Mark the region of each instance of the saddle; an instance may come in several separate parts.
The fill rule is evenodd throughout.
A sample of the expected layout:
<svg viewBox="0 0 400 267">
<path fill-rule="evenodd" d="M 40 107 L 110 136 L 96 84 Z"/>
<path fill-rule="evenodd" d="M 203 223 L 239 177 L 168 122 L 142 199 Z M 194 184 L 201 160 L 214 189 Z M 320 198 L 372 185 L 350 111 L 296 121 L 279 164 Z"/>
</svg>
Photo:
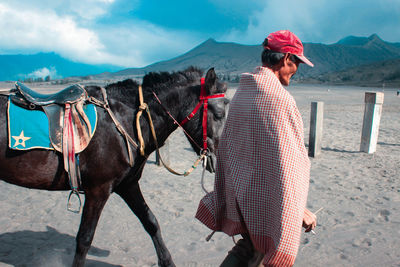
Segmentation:
<svg viewBox="0 0 400 267">
<path fill-rule="evenodd" d="M 17 105 L 24 108 L 29 109 L 43 110 L 47 117 L 49 122 L 49 135 L 51 143 L 55 150 L 63 153 L 64 165 L 64 169 L 68 174 L 72 191 L 77 194 L 80 186 L 80 178 L 78 153 L 82 152 L 88 145 L 93 134 L 92 127 L 83 107 L 88 97 L 86 90 L 81 85 L 73 85 L 53 94 L 41 94 L 36 92 L 17 81 L 15 93 L 10 95 L 11 101 Z"/>
<path fill-rule="evenodd" d="M 40 106 L 44 106 L 52 104 L 56 104 L 63 105 L 68 103 L 72 104 L 86 99 L 87 98 L 87 94 L 84 88 L 79 85 L 73 85 L 66 88 L 56 93 L 47 95 L 38 93 L 29 88 L 23 84 L 17 81 L 16 87 L 21 95 L 28 101 L 33 104 Z"/>
</svg>

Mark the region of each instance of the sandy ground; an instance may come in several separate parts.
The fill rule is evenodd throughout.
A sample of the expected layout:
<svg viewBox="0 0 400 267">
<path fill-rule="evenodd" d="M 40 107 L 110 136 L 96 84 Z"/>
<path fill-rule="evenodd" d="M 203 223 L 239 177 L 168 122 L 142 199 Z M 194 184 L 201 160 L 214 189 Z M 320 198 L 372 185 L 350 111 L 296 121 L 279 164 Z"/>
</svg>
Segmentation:
<svg viewBox="0 0 400 267">
<path fill-rule="evenodd" d="M 321 157 L 311 159 L 312 164 L 308 208 L 313 211 L 324 208 L 318 215 L 319 226 L 315 230 L 316 234 L 303 234 L 298 256 L 295 266 L 400 266 L 400 97 L 396 97 L 396 89 L 386 89 L 376 154 L 368 154 L 359 152 L 364 106 L 364 91 L 381 91 L 381 88 L 369 88 L 295 85 L 288 88 L 295 98 L 303 117 L 305 128 L 305 143 L 308 144 L 310 105 L 311 101 L 323 101 L 325 106 L 322 151 Z M 69 266 L 73 258 L 75 246 L 74 240 L 81 217 L 66 210 L 67 192 L 51 192 L 27 189 L 0 182 L 0 266 Z M 166 243 L 177 266 L 218 266 L 233 245 L 232 238 L 217 232 L 209 243 L 204 239 L 211 231 L 194 219 L 198 202 L 204 194 L 200 181 L 202 169 L 196 169 L 189 177 L 178 177 L 157 166 L 153 154 L 146 166 L 140 183 L 146 200 L 158 219 Z M 87 266 L 113 267 L 157 266 L 157 258 L 151 241 L 136 217 L 117 195 L 113 195 L 103 211 L 87 261 Z M 178 130 L 170 138 L 168 151 L 164 150 L 165 155 L 169 154 L 170 162 L 173 167 L 183 171 L 191 165 L 196 157 L 182 133 Z M 211 191 L 214 176 L 207 174 L 205 178 L 205 187 Z M 231 88 L 229 97 L 235 92 Z"/>
</svg>

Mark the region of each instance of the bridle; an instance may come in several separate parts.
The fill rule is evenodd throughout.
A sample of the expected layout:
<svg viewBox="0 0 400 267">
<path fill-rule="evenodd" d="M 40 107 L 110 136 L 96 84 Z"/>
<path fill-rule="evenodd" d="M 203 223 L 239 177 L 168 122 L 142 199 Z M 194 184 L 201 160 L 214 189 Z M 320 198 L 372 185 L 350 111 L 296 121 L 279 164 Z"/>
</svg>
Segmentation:
<svg viewBox="0 0 400 267">
<path fill-rule="evenodd" d="M 203 104 L 203 118 L 202 122 L 203 134 L 203 150 L 207 150 L 208 149 L 207 142 L 207 135 L 208 103 L 208 99 L 218 98 L 225 97 L 224 93 L 220 94 L 210 95 L 207 96 L 205 86 L 205 78 L 201 78 L 201 88 L 199 100 L 198 104 L 196 106 L 192 112 L 186 117 L 185 117 L 179 125 L 182 126 L 194 117 L 194 116 Z"/>
<path fill-rule="evenodd" d="M 169 116 L 173 119 L 174 123 L 178 125 L 185 133 L 188 137 L 200 150 L 200 156 L 193 166 L 189 170 L 182 174 L 172 170 L 163 162 L 160 154 L 158 150 L 159 157 L 165 167 L 171 172 L 177 175 L 181 175 L 186 176 L 197 167 L 198 163 L 202 160 L 205 159 L 209 151 L 208 149 L 207 140 L 208 103 L 209 99 L 225 97 L 225 93 L 211 95 L 207 95 L 205 85 L 205 77 L 200 79 L 201 84 L 201 88 L 200 92 L 199 101 L 191 113 L 187 116 L 179 123 L 171 114 L 165 107 L 154 91 L 153 90 L 153 94 L 158 102 Z M 202 128 L 203 144 L 201 147 L 182 126 L 190 121 L 199 110 L 201 106 L 203 106 L 202 123 Z M 156 143 L 157 151 L 159 146 Z"/>
</svg>

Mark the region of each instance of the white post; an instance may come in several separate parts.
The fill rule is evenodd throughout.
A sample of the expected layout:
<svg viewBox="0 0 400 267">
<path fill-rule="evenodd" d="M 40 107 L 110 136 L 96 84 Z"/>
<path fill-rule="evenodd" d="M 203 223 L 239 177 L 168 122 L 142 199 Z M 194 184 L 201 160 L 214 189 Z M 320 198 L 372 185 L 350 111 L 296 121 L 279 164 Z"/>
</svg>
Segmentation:
<svg viewBox="0 0 400 267">
<path fill-rule="evenodd" d="M 384 93 L 380 92 L 365 92 L 365 106 L 363 123 L 361 140 L 360 151 L 365 152 L 370 154 L 375 152 L 377 143 L 379 128 L 380 119 L 381 115 L 384 98 Z"/>
<path fill-rule="evenodd" d="M 310 125 L 309 140 L 309 149 L 308 153 L 310 157 L 317 157 L 321 152 L 322 128 L 323 130 L 323 102 L 312 102 L 311 105 Z"/>
</svg>

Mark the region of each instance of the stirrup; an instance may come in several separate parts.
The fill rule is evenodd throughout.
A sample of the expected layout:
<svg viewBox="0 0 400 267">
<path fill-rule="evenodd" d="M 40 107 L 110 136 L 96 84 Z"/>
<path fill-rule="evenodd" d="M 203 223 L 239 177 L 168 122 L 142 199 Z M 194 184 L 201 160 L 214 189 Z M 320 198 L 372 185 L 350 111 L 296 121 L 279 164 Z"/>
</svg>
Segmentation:
<svg viewBox="0 0 400 267">
<path fill-rule="evenodd" d="M 70 193 L 68 197 L 67 206 L 67 210 L 71 212 L 79 214 L 82 210 L 82 202 L 78 191 L 73 189 Z M 73 205 L 71 201 L 71 196 L 74 195 L 77 197 L 78 201 L 78 203 L 75 203 L 74 206 L 77 204 L 79 204 L 79 208 L 77 210 L 76 207 L 72 207 Z"/>
</svg>

